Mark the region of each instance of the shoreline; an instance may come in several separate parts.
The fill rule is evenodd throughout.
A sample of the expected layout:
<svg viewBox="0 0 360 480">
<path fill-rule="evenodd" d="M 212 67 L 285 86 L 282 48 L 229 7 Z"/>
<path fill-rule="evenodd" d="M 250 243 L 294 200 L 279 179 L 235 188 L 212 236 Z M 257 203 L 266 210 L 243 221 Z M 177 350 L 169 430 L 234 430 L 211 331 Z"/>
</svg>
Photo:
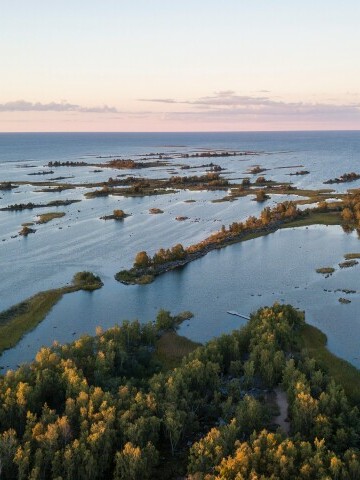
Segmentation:
<svg viewBox="0 0 360 480">
<path fill-rule="evenodd" d="M 87 282 L 78 277 L 81 274 L 90 272 L 80 272 L 74 276 L 72 285 L 62 287 L 39 292 L 28 298 L 8 308 L 0 313 L 0 357 L 5 350 L 15 347 L 25 334 L 34 329 L 37 325 L 43 321 L 54 306 L 60 301 L 64 294 L 76 292 L 80 290 L 91 291 L 101 288 L 103 284 L 100 279 L 92 274 L 91 281 Z"/>
<path fill-rule="evenodd" d="M 0 357 L 2 352 L 15 346 L 25 334 L 34 329 L 40 323 L 44 320 L 50 311 L 61 299 L 64 294 L 75 292 L 81 290 L 93 290 L 101 287 L 97 285 L 91 286 L 68 285 L 63 287 L 39 292 L 28 298 L 0 312 L 0 316 L 9 317 L 1 321 L 0 326 L 1 341 L 0 342 Z M 302 219 L 297 219 L 284 223 L 278 223 L 270 228 L 262 228 L 252 232 L 245 232 L 235 237 L 226 240 L 226 242 L 220 245 L 215 243 L 208 245 L 201 251 L 191 253 L 188 258 L 168 264 L 159 266 L 161 275 L 174 269 L 183 267 L 183 266 L 204 256 L 211 251 L 227 247 L 240 242 L 246 241 L 273 233 L 280 229 L 298 227 L 307 225 L 330 224 L 330 220 L 333 219 L 332 225 L 339 225 L 339 216 L 333 213 L 325 215 L 322 213 L 315 213 Z M 24 305 L 30 308 L 24 311 Z"/>
<path fill-rule="evenodd" d="M 281 229 L 314 225 L 318 224 L 335 225 L 341 225 L 341 220 L 339 212 L 335 211 L 323 212 L 316 211 L 312 211 L 304 215 L 300 213 L 297 218 L 280 220 L 266 226 L 251 229 L 229 237 L 225 238 L 220 241 L 210 241 L 211 235 L 202 241 L 207 243 L 200 250 L 193 252 L 188 252 L 193 246 L 186 248 L 186 258 L 167 262 L 161 264 L 143 268 L 134 267 L 128 270 L 121 271 L 115 274 L 115 279 L 125 285 L 142 285 L 151 283 L 159 276 L 165 273 L 182 267 L 206 255 L 213 250 L 221 249 L 236 243 L 246 241 L 273 233 Z"/>
</svg>

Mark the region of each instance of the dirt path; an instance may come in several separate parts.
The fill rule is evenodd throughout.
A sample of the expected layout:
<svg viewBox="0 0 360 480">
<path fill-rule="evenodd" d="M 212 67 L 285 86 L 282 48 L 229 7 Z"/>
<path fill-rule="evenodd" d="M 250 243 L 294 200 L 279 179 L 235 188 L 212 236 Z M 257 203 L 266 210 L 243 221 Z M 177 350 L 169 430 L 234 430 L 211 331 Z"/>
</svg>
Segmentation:
<svg viewBox="0 0 360 480">
<path fill-rule="evenodd" d="M 285 392 L 282 388 L 278 387 L 275 390 L 276 398 L 276 402 L 278 406 L 280 411 L 279 415 L 274 418 L 274 422 L 280 426 L 284 433 L 289 434 L 290 432 L 290 423 L 286 420 L 288 416 L 288 403 L 287 396 Z"/>
</svg>

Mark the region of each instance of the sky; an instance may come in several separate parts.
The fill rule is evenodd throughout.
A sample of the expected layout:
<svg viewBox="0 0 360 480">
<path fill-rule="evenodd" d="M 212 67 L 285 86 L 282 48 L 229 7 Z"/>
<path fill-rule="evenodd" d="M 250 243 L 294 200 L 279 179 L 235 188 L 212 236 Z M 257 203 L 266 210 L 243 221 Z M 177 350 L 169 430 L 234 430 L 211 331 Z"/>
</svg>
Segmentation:
<svg viewBox="0 0 360 480">
<path fill-rule="evenodd" d="M 194 131 L 360 130 L 360 0 L 222 0 L 57 0 L 0 0 L 0 132 L 34 131 Z"/>
</svg>

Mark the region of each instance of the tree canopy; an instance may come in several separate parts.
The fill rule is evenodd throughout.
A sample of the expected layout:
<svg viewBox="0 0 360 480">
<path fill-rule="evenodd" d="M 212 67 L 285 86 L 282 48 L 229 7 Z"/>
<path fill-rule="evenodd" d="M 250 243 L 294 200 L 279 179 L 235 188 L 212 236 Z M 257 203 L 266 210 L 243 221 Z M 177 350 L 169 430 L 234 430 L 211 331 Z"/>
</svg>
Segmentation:
<svg viewBox="0 0 360 480">
<path fill-rule="evenodd" d="M 104 332 L 98 328 L 96 337 L 85 336 L 70 344 L 42 348 L 32 363 L 6 373 L 0 380 L 0 455 L 1 479 L 52 479 L 56 480 L 177 478 L 180 474 L 190 479 L 338 479 L 347 480 L 360 478 L 360 417 L 358 409 L 350 403 L 341 387 L 335 383 L 323 368 L 299 348 L 298 336 L 304 325 L 303 315 L 290 306 L 276 304 L 256 312 L 245 327 L 211 341 L 184 358 L 178 367 L 166 371 L 156 357 L 156 343 L 172 317 L 168 311 L 160 311 L 156 323 L 125 322 Z M 273 388 L 279 386 L 287 393 L 290 435 L 278 429 L 274 422 L 276 407 L 271 400 Z"/>
</svg>

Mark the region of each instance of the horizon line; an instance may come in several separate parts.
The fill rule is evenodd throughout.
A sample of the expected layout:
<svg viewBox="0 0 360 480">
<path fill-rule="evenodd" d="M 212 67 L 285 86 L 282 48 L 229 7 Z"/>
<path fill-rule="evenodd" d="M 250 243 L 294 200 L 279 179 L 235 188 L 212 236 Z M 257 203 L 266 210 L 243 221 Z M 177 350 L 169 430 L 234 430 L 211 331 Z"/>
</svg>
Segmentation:
<svg viewBox="0 0 360 480">
<path fill-rule="evenodd" d="M 360 127 L 356 129 L 310 129 L 288 130 L 183 130 L 153 131 L 115 131 L 111 130 L 107 131 L 93 131 L 89 130 L 69 131 L 62 130 L 56 131 L 4 131 L 0 132 L 0 135 L 5 134 L 79 134 L 77 133 L 92 134 L 108 133 L 119 134 L 163 134 L 170 133 L 180 134 L 203 133 L 211 134 L 222 133 L 297 133 L 320 132 L 360 132 Z"/>
</svg>

